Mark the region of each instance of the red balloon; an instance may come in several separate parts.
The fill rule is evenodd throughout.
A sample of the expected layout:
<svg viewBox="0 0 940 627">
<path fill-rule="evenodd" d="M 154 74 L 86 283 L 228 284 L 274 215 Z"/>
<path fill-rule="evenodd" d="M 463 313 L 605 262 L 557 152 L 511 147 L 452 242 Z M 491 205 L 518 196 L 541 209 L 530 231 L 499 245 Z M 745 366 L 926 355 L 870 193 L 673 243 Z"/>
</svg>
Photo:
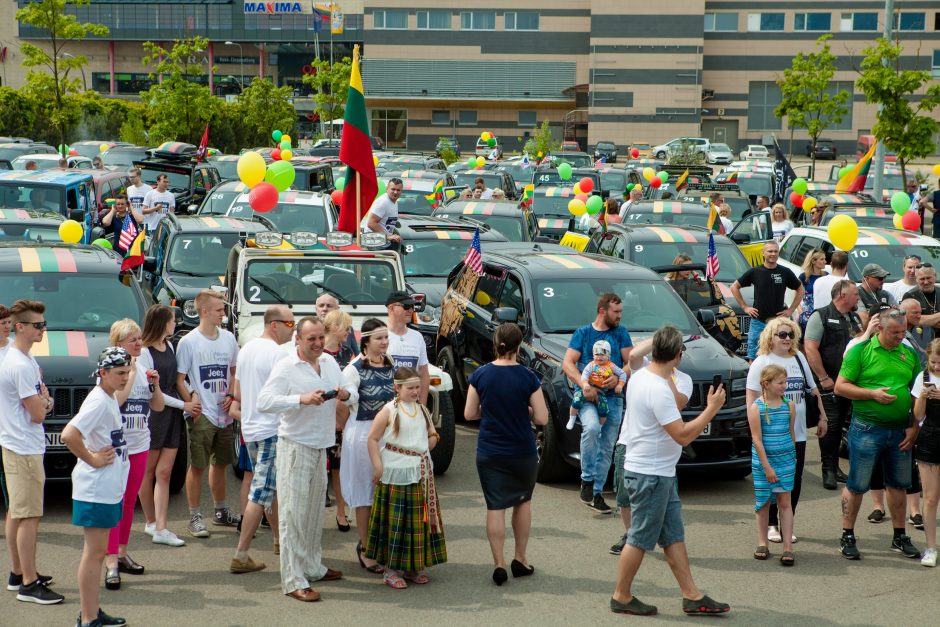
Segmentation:
<svg viewBox="0 0 940 627">
<path fill-rule="evenodd" d="M 78 154 L 78 153 L 77 149 L 70 149 L 68 154 L 70 155 L 68 156 L 77 156 Z"/>
<path fill-rule="evenodd" d="M 258 212 L 263 213 L 269 212 L 275 208 L 278 202 L 278 189 L 273 185 L 266 182 L 261 182 L 249 191 L 249 204 L 251 208 Z"/>
<path fill-rule="evenodd" d="M 579 182 L 580 189 L 586 194 L 590 194 L 594 187 L 594 183 L 592 179 L 588 177 L 583 177 Z"/>
<path fill-rule="evenodd" d="M 650 186 L 654 188 L 658 188 L 662 185 L 662 181 L 658 177 L 654 177 L 654 178 L 650 180 Z"/>
<path fill-rule="evenodd" d="M 792 205 L 801 209 L 803 204 L 804 196 L 795 192 L 792 192 L 789 198 Z"/>
<path fill-rule="evenodd" d="M 334 190 L 331 194 L 332 201 L 338 206 L 342 204 L 343 196 L 343 190 Z"/>
<path fill-rule="evenodd" d="M 631 148 L 630 153 L 631 157 L 635 159 L 639 157 L 639 150 L 635 148 Z"/>
<path fill-rule="evenodd" d="M 274 160 L 281 160 L 281 150 L 278 148 L 276 148 L 272 150 L 271 154 L 271 158 Z"/>
<path fill-rule="evenodd" d="M 588 198 L 588 194 L 584 193 L 580 193 L 582 194 L 577 194 L 576 193 L 575 198 L 582 201 L 583 203 L 587 203 Z"/>
<path fill-rule="evenodd" d="M 901 217 L 901 222 L 904 229 L 910 231 L 918 231 L 921 225 L 921 221 L 920 217 L 916 211 L 909 211 Z"/>
</svg>

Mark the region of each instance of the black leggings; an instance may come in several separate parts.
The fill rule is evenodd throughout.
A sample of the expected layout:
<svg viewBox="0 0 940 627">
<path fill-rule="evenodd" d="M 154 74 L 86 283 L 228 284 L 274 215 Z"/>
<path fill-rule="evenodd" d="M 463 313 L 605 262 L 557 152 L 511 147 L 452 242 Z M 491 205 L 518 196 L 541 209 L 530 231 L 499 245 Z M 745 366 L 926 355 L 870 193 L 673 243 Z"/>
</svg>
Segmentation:
<svg viewBox="0 0 940 627">
<path fill-rule="evenodd" d="M 834 471 L 838 468 L 839 450 L 844 428 L 847 428 L 851 420 L 852 400 L 834 395 L 831 391 L 822 393 L 823 405 L 827 415 L 827 432 L 825 436 L 819 439 L 819 443 L 823 467 L 830 463 Z"/>
<path fill-rule="evenodd" d="M 796 464 L 793 489 L 791 493 L 791 507 L 794 514 L 800 497 L 803 471 L 805 462 L 806 442 L 795 442 L 796 458 Z M 771 504 L 769 515 L 769 525 L 779 527 L 778 510 L 775 500 Z"/>
</svg>

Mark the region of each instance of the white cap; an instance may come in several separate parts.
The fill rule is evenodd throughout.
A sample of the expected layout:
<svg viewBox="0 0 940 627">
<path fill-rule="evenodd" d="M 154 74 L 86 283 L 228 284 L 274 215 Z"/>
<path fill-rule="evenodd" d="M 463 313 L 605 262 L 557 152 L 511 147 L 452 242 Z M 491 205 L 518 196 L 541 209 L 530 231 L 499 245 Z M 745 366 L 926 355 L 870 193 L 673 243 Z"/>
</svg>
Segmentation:
<svg viewBox="0 0 940 627">
<path fill-rule="evenodd" d="M 611 347 L 608 341 L 604 340 L 597 340 L 593 345 L 592 355 L 604 355 L 609 357 L 611 353 Z"/>
</svg>

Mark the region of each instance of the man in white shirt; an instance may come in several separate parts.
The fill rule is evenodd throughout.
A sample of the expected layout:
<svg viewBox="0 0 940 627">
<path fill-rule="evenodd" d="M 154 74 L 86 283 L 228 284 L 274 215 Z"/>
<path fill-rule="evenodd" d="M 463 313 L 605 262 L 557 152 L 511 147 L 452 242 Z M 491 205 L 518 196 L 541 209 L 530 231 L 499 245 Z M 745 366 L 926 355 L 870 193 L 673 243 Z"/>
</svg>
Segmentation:
<svg viewBox="0 0 940 627">
<path fill-rule="evenodd" d="M 250 341 L 240 350 L 237 360 L 234 395 L 241 408 L 241 431 L 253 466 L 253 475 L 235 556 L 231 560 L 230 569 L 232 573 L 256 572 L 266 567 L 264 563 L 249 558 L 248 551 L 263 514 L 267 511 L 274 537 L 275 547 L 279 545 L 276 493 L 276 452 L 279 417 L 276 413 L 267 413 L 257 410 L 258 395 L 277 362 L 287 354 L 281 347 L 291 339 L 295 325 L 292 311 L 284 305 L 272 305 L 264 313 L 264 330 L 261 336 Z"/>
<path fill-rule="evenodd" d="M 45 329 L 44 304 L 37 301 L 17 300 L 11 308 L 15 337 L 0 366 L 0 439 L 8 496 L 8 507 L 6 517 L 6 537 L 11 559 L 11 572 L 8 586 L 17 586 L 17 600 L 46 605 L 61 603 L 65 598 L 47 587 L 53 578 L 37 574 L 36 553 L 38 528 L 43 511 L 45 433 L 43 423 L 46 416 L 53 408 L 53 400 L 41 379 L 40 367 L 30 353 L 32 346 L 43 339 Z"/>
<path fill-rule="evenodd" d="M 416 303 L 408 293 L 403 291 L 393 291 L 387 296 L 386 303 L 388 314 L 389 344 L 388 353 L 396 368 L 406 366 L 418 370 L 421 381 L 419 400 L 426 406 L 430 382 L 426 344 L 421 333 L 413 329 L 408 328 L 407 324 L 412 320 Z"/>
<path fill-rule="evenodd" d="M 899 304 L 903 300 L 906 294 L 910 291 L 918 288 L 918 284 L 916 280 L 916 266 L 921 263 L 921 258 L 916 255 L 909 255 L 904 258 L 903 267 L 903 275 L 901 279 L 897 281 L 884 284 L 883 289 L 891 294 Z"/>
<path fill-rule="evenodd" d="M 684 422 L 676 402 L 676 388 L 671 376 L 680 362 L 684 348 L 682 334 L 674 326 L 666 325 L 654 333 L 652 345 L 652 364 L 634 373 L 627 387 L 624 423 L 628 442 L 624 462 L 624 480 L 632 511 L 631 525 L 626 543 L 620 555 L 617 584 L 610 602 L 612 612 L 641 615 L 653 615 L 658 609 L 642 602 L 632 594 L 631 587 L 646 552 L 654 549 L 658 542 L 663 549 L 668 563 L 680 587 L 683 598 L 683 611 L 687 614 L 716 614 L 730 611 L 730 606 L 713 600 L 698 589 L 692 577 L 684 540 L 684 531 L 676 479 L 676 466 L 683 448 L 697 438 L 718 412 L 725 400 L 725 387 L 709 389 L 705 410 L 693 420 Z"/>
<path fill-rule="evenodd" d="M 830 261 L 830 266 L 831 270 L 830 274 L 817 278 L 813 284 L 813 303 L 814 311 L 828 306 L 832 300 L 831 295 L 832 289 L 835 284 L 847 278 L 848 255 L 845 251 L 833 251 Z"/>
<path fill-rule="evenodd" d="M 147 194 L 155 189 L 151 186 L 143 183 L 141 179 L 141 172 L 139 168 L 133 167 L 128 172 L 128 176 L 131 184 L 126 189 L 126 193 L 131 208 L 134 213 L 142 215 L 142 211 Z"/>
<path fill-rule="evenodd" d="M 155 231 L 161 219 L 169 213 L 175 211 L 175 197 L 172 193 L 168 191 L 169 182 L 168 175 L 160 173 L 157 177 L 157 185 L 155 189 L 151 189 L 144 198 L 143 204 L 141 212 L 144 216 L 146 229 L 151 232 Z"/>
<path fill-rule="evenodd" d="M 187 418 L 190 446 L 190 462 L 186 480 L 187 496 L 190 512 L 189 533 L 195 537 L 209 537 L 200 508 L 202 478 L 206 467 L 209 466 L 209 485 L 214 504 L 213 524 L 236 527 L 240 518 L 231 512 L 225 503 L 226 494 L 225 475 L 228 466 L 235 462 L 233 422 L 228 412 L 234 397 L 230 385 L 235 373 L 238 345 L 232 332 L 219 328 L 224 318 L 225 304 L 221 294 L 212 290 L 204 290 L 197 295 L 195 302 L 200 321 L 198 326 L 182 338 L 177 349 L 177 391 L 184 402 L 191 402 L 193 395 L 198 396 L 202 410 L 201 415 Z M 184 383 L 188 377 L 190 385 Z"/>
<path fill-rule="evenodd" d="M 327 485 L 326 450 L 335 444 L 336 408 L 337 400 L 349 405 L 358 399 L 357 389 L 347 384 L 334 358 L 324 353 L 325 333 L 323 322 L 313 316 L 302 318 L 297 325 L 297 349 L 274 366 L 258 397 L 257 410 L 279 415 L 277 458 L 279 525 L 282 542 L 280 560 L 282 589 L 284 594 L 301 601 L 310 602 L 320 600 L 320 595 L 310 585 L 311 581 L 329 581 L 341 579 L 343 573 L 323 566 L 321 543 Z"/>
<path fill-rule="evenodd" d="M 371 231 L 386 234 L 390 242 L 401 242 L 400 236 L 392 233 L 396 226 L 399 214 L 398 201 L 401 196 L 404 184 L 400 178 L 393 178 L 388 181 L 386 188 L 386 193 L 382 195 L 373 202 L 369 211 L 362 219 L 360 225 L 360 230 L 364 232 Z"/>
<path fill-rule="evenodd" d="M 493 195 L 493 190 L 487 187 L 485 180 L 481 177 L 476 177 L 474 182 L 475 190 L 479 190 L 481 200 L 488 200 L 492 199 Z"/>
<path fill-rule="evenodd" d="M 630 190 L 628 201 L 624 202 L 620 210 L 619 214 L 621 221 L 624 221 L 626 214 L 632 206 L 642 200 L 642 189 L 638 187 L 635 187 Z"/>
</svg>

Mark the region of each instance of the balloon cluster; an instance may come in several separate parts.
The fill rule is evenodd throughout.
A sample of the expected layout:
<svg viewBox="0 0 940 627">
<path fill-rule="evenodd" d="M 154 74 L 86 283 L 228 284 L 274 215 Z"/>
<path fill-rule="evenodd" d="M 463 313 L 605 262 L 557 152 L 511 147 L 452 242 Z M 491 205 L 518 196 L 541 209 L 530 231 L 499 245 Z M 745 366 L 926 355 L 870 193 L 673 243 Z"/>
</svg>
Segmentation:
<svg viewBox="0 0 940 627">
<path fill-rule="evenodd" d="M 480 138 L 488 147 L 493 148 L 497 146 L 497 140 L 495 136 L 491 133 L 487 131 L 483 131 L 480 136 Z"/>
<path fill-rule="evenodd" d="M 650 167 L 645 167 L 642 173 L 644 178 L 648 181 L 650 186 L 654 188 L 658 188 L 669 181 L 669 174 L 664 171 L 656 172 Z"/>
<path fill-rule="evenodd" d="M 808 189 L 808 182 L 802 178 L 796 178 L 791 185 L 792 191 L 789 198 L 791 204 L 795 207 L 801 208 L 805 211 L 811 210 L 815 206 L 815 202 L 808 208 L 804 205 L 807 200 L 806 196 Z"/>
<path fill-rule="evenodd" d="M 638 189 L 640 192 L 643 189 L 641 185 L 637 183 L 629 183 L 626 187 L 626 192 L 628 193 L 634 189 Z"/>
<path fill-rule="evenodd" d="M 290 137 L 276 130 L 272 134 L 273 140 L 281 142 L 280 147 L 271 152 L 275 162 L 268 166 L 262 156 L 256 152 L 247 152 L 239 157 L 237 164 L 237 172 L 240 180 L 250 189 L 249 196 L 249 205 L 257 212 L 264 213 L 273 210 L 277 205 L 279 193 L 288 190 L 295 180 L 295 171 L 289 159 L 293 156 L 290 149 Z"/>
<path fill-rule="evenodd" d="M 79 155 L 77 149 L 72 148 L 66 144 L 59 144 L 57 148 L 58 153 L 60 157 L 73 156 Z"/>
<path fill-rule="evenodd" d="M 485 158 L 481 156 L 471 157 L 467 162 L 467 168 L 472 170 L 473 169 L 482 168 L 486 162 Z"/>
<path fill-rule="evenodd" d="M 290 161 L 293 157 L 291 138 L 289 135 L 284 134 L 279 130 L 272 131 L 272 138 L 277 145 L 277 146 L 271 153 L 272 159 L 276 161 L 282 160 L 286 161 Z"/>
<path fill-rule="evenodd" d="M 921 223 L 921 219 L 916 207 L 909 196 L 904 191 L 898 191 L 893 194 L 890 201 L 891 207 L 895 214 L 893 220 L 895 228 L 913 231 L 919 230 Z"/>
</svg>

